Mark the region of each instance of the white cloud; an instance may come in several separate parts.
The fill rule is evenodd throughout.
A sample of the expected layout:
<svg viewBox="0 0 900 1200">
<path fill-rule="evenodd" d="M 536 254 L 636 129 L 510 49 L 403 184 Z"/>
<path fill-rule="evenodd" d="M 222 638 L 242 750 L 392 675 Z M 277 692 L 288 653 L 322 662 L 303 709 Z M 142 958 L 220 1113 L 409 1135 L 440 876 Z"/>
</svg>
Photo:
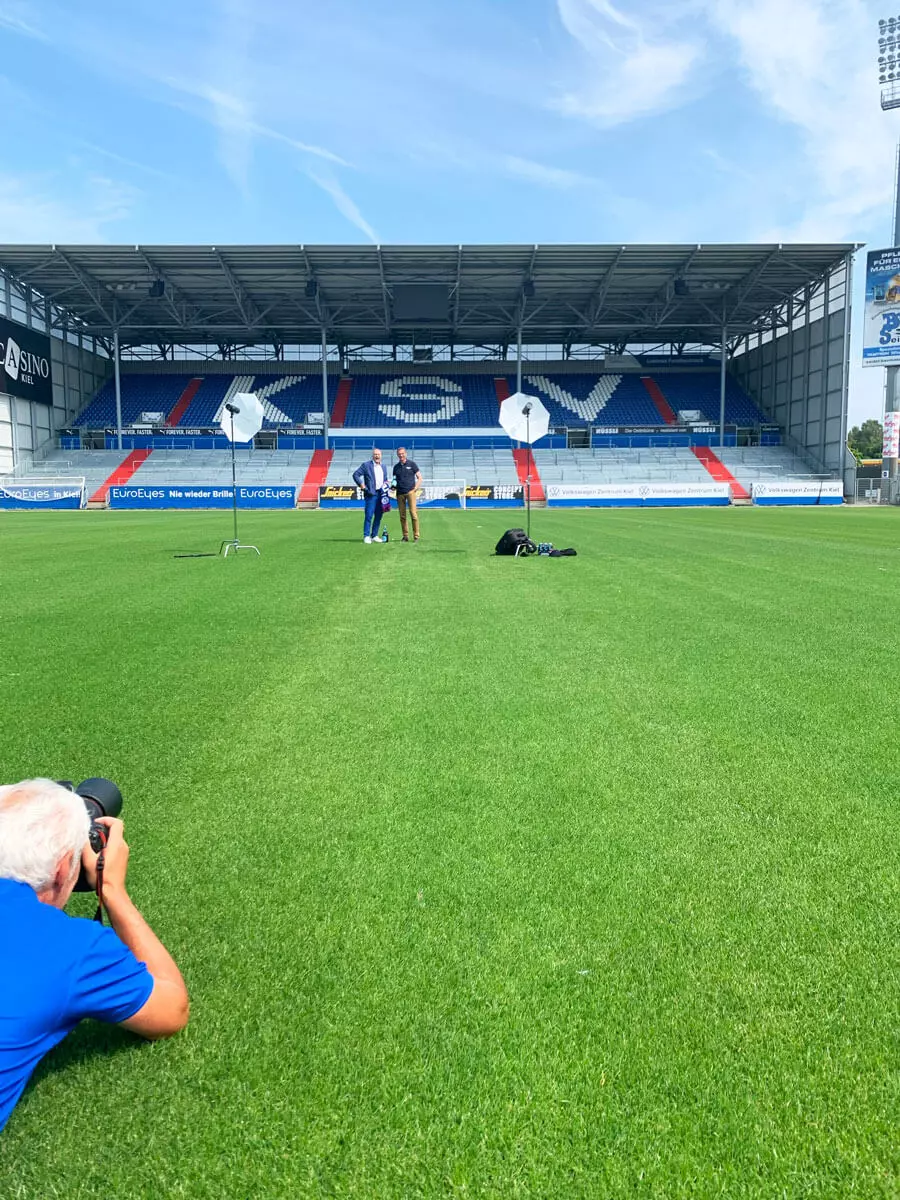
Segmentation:
<svg viewBox="0 0 900 1200">
<path fill-rule="evenodd" d="M 343 189 L 335 177 L 328 175 L 322 175 L 309 171 L 308 176 L 313 182 L 330 196 L 339 212 L 352 224 L 362 232 L 374 243 L 378 244 L 380 240 L 373 228 L 366 220 L 353 200 Z"/>
<path fill-rule="evenodd" d="M 587 184 L 595 184 L 594 180 L 576 171 L 551 166 L 529 159 L 508 155 L 500 159 L 500 164 L 505 172 L 517 177 L 542 186 L 560 189 L 567 189 Z"/>
<path fill-rule="evenodd" d="M 340 166 L 352 166 L 348 161 L 327 148 L 298 140 L 253 118 L 247 101 L 239 96 L 220 91 L 206 84 L 165 75 L 157 80 L 172 91 L 204 101 L 203 108 L 184 102 L 173 102 L 174 106 L 204 120 L 210 120 L 217 125 L 224 136 L 240 136 L 242 143 L 246 138 L 247 148 L 252 136 L 286 145 L 299 153 L 318 158 Z M 240 167 L 240 158 L 235 154 L 231 166 Z M 243 172 L 238 169 L 236 173 L 238 181 L 243 179 Z"/>
<path fill-rule="evenodd" d="M 250 43 L 253 36 L 253 13 L 248 0 L 219 0 L 216 24 L 216 35 L 210 45 L 208 79 L 202 90 L 209 105 L 217 133 L 218 157 L 230 179 L 245 198 L 249 194 L 252 159 L 252 137 L 253 107 L 250 97 Z"/>
<path fill-rule="evenodd" d="M 789 164 L 784 173 L 785 183 L 792 183 L 799 214 L 778 227 L 758 230 L 760 240 L 835 240 L 858 236 L 860 227 L 888 210 L 893 183 L 894 136 L 890 121 L 880 113 L 875 68 L 876 16 L 861 0 L 757 0 L 753 5 L 731 0 L 706 0 L 708 16 L 718 31 L 732 41 L 745 82 L 757 94 L 763 107 L 799 132 L 804 157 Z"/>
<path fill-rule="evenodd" d="M 90 141 L 82 141 L 78 140 L 75 144 L 89 152 L 100 156 L 132 170 L 136 170 L 151 176 L 171 182 L 180 182 L 175 174 L 117 153 Z"/>
<path fill-rule="evenodd" d="M 702 152 L 715 166 L 722 175 L 729 176 L 736 178 L 744 183 L 756 184 L 758 182 L 750 170 L 740 166 L 732 160 L 711 147 L 705 147 Z"/>
<path fill-rule="evenodd" d="M 352 166 L 348 161 L 326 148 L 297 140 L 275 129 L 254 122 L 251 128 L 254 133 L 261 137 L 282 143 L 303 154 L 307 154 L 341 166 Z"/>
<path fill-rule="evenodd" d="M 232 181 L 244 196 L 249 195 L 254 143 L 255 139 L 261 138 L 286 144 L 301 153 L 343 164 L 343 160 L 326 149 L 296 140 L 269 127 L 257 119 L 258 109 L 266 106 L 268 91 L 268 72 L 272 69 L 271 54 L 266 54 L 269 65 L 260 62 L 255 53 L 263 36 L 258 27 L 265 17 L 266 7 L 251 0 L 215 0 L 218 11 L 218 33 L 212 45 L 210 59 L 205 74 L 198 85 L 184 87 L 207 102 L 213 123 L 217 129 L 219 158 Z"/>
<path fill-rule="evenodd" d="M 108 226 L 128 217 L 138 196 L 136 190 L 103 176 L 93 175 L 85 180 L 76 197 L 67 201 L 59 200 L 59 189 L 54 180 L 46 177 L 26 177 L 0 174 L 0 226 L 5 241 L 30 243 L 97 243 L 108 241 Z"/>
<path fill-rule="evenodd" d="M 0 27 L 20 35 L 40 40 L 47 40 L 47 36 L 35 22 L 30 10 L 29 6 L 15 0 L 5 0 L 0 6 Z"/>
<path fill-rule="evenodd" d="M 210 106 L 217 133 L 219 159 L 235 186 L 245 195 L 249 193 L 249 180 L 252 157 L 251 118 L 251 109 L 245 97 L 222 91 L 214 87 L 206 87 L 205 96 Z"/>
<path fill-rule="evenodd" d="M 577 41 L 589 60 L 584 80 L 579 86 L 553 101 L 553 106 L 564 114 L 589 120 L 603 126 L 612 126 L 672 107 L 682 99 L 685 87 L 702 52 L 702 45 L 694 39 L 669 40 L 659 35 L 651 39 L 648 28 L 658 23 L 649 19 L 645 26 L 625 15 L 606 0 L 556 0 L 559 16 L 567 32 Z"/>
</svg>

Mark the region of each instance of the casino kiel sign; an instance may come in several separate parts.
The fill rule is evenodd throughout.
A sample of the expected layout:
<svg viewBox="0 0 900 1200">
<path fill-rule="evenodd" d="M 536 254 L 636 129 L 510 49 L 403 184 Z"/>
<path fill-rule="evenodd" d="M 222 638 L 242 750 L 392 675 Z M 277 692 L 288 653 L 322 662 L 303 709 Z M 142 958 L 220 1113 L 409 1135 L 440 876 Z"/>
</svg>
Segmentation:
<svg viewBox="0 0 900 1200">
<path fill-rule="evenodd" d="M 0 392 L 20 398 L 48 405 L 53 403 L 50 350 L 50 337 L 0 317 Z"/>
</svg>

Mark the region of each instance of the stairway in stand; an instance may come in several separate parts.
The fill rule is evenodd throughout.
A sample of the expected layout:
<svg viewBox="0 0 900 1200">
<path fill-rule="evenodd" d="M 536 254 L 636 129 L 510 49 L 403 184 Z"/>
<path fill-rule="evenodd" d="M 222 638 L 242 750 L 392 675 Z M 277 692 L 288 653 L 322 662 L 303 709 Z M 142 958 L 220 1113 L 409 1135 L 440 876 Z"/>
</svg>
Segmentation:
<svg viewBox="0 0 900 1200">
<path fill-rule="evenodd" d="M 297 507 L 314 508 L 318 506 L 319 494 L 319 488 L 325 486 L 334 451 L 330 450 L 319 449 L 314 452 L 297 497 Z"/>
<path fill-rule="evenodd" d="M 735 503 L 749 503 L 751 499 L 750 494 L 708 446 L 695 446 L 691 448 L 693 453 L 717 482 L 726 482 L 731 486 L 732 498 Z"/>
<path fill-rule="evenodd" d="M 151 455 L 152 449 L 138 449 L 131 452 L 89 499 L 88 504 L 107 504 L 109 488 L 113 486 L 121 486 L 128 482 L 139 468 Z"/>
</svg>

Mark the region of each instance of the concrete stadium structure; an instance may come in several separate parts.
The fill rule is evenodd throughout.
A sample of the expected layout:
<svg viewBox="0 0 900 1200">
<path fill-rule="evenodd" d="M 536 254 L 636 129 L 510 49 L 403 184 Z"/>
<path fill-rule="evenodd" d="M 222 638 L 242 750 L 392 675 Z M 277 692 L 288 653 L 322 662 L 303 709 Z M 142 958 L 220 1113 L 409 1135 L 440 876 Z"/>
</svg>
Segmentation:
<svg viewBox="0 0 900 1200">
<path fill-rule="evenodd" d="M 19 481 L 84 476 L 87 496 L 101 497 L 111 479 L 145 484 L 220 483 L 231 474 L 214 422 L 228 393 L 253 389 L 266 403 L 267 422 L 255 445 L 239 452 L 240 481 L 306 487 L 347 483 L 348 466 L 375 442 L 410 445 L 429 478 L 504 485 L 536 477 L 548 485 L 633 480 L 682 482 L 727 477 L 746 488 L 762 479 L 845 477 L 849 492 L 852 461 L 846 450 L 850 293 L 854 245 L 786 245 L 329 247 L 325 246 L 148 247 L 0 246 L 0 317 L 48 341 L 53 389 L 40 402 L 0 385 L 0 475 Z M 502 396 L 517 389 L 538 395 L 551 410 L 553 432 L 526 458 L 503 437 L 495 416 Z"/>
</svg>

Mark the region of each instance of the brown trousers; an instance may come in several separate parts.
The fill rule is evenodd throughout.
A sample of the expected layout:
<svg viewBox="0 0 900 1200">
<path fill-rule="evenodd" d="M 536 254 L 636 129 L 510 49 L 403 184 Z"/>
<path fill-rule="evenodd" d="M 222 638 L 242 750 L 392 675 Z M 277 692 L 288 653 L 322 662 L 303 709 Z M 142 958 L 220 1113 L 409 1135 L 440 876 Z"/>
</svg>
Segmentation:
<svg viewBox="0 0 900 1200">
<path fill-rule="evenodd" d="M 397 492 L 397 505 L 403 538 L 408 538 L 407 513 L 408 508 L 412 521 L 414 539 L 419 537 L 419 524 L 416 500 L 416 493 L 413 491 L 405 494 Z"/>
</svg>

